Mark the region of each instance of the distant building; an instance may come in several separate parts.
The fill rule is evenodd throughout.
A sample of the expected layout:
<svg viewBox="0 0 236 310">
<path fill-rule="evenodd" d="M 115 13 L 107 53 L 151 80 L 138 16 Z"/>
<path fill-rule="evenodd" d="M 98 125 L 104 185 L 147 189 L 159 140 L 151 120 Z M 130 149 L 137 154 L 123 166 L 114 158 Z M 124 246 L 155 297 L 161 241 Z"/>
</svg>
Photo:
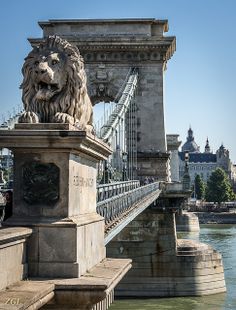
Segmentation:
<svg viewBox="0 0 236 310">
<path fill-rule="evenodd" d="M 189 167 L 190 181 L 193 185 L 196 175 L 200 175 L 202 179 L 206 182 L 214 170 L 219 167 L 223 169 L 229 177 L 233 184 L 234 179 L 234 175 L 235 175 L 232 163 L 229 156 L 229 152 L 222 144 L 214 154 L 211 150 L 208 138 L 207 138 L 204 152 L 200 152 L 200 148 L 194 140 L 193 132 L 191 128 L 189 128 L 186 142 L 183 144 L 181 153 L 179 151 L 179 174 L 181 181 L 184 173 L 185 161 L 185 157 L 186 151 L 189 155 Z"/>
<path fill-rule="evenodd" d="M 13 156 L 10 150 L 5 149 L 6 153 L 4 154 L 1 150 L 0 159 L 0 168 L 4 170 L 5 170 L 12 167 L 13 165 Z"/>
<path fill-rule="evenodd" d="M 231 176 L 232 183 L 235 194 L 236 192 L 236 166 L 235 163 L 232 167 Z"/>
<path fill-rule="evenodd" d="M 8 186 L 10 185 L 9 180 L 12 183 L 12 179 L 13 175 L 12 176 L 13 168 L 13 155 L 10 150 L 6 149 L 2 149 L 4 150 L 0 150 L 0 189 L 7 185 L 7 188 L 13 188 Z M 11 187 L 12 185 L 11 183 Z"/>
</svg>

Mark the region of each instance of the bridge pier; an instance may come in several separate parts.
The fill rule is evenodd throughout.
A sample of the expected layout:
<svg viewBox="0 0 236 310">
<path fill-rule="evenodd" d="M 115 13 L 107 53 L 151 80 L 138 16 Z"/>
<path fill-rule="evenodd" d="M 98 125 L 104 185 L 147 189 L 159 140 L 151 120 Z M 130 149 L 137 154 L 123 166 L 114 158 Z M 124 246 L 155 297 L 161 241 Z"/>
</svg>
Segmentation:
<svg viewBox="0 0 236 310">
<path fill-rule="evenodd" d="M 198 217 L 196 214 L 184 211 L 180 213 L 176 213 L 176 228 L 178 232 L 199 232 L 200 230 L 199 222 Z"/>
<path fill-rule="evenodd" d="M 136 218 L 108 244 L 107 252 L 110 257 L 116 257 L 123 258 L 128 257 L 132 258 L 133 263 L 133 267 L 120 283 L 115 292 L 117 296 L 128 297 L 162 297 L 185 296 L 198 296 L 218 293 L 226 291 L 221 255 L 209 246 L 195 241 L 189 240 L 177 239 L 176 231 L 175 216 L 176 209 L 171 206 L 181 204 L 181 198 L 169 199 L 161 199 L 160 207 L 150 207 Z"/>
</svg>

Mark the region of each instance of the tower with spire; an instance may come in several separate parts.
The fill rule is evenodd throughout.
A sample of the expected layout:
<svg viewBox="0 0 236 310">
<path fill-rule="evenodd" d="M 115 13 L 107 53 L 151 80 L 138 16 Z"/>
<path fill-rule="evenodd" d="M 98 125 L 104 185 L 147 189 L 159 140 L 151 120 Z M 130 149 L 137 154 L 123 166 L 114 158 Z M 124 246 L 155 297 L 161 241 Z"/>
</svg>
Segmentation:
<svg viewBox="0 0 236 310">
<path fill-rule="evenodd" d="M 208 136 L 207 138 L 205 148 L 205 153 L 211 153 L 211 151 L 209 143 Z"/>
<path fill-rule="evenodd" d="M 187 140 L 182 147 L 182 152 L 190 152 L 192 153 L 199 152 L 200 148 L 199 147 L 194 140 L 193 131 L 190 125 L 188 132 Z"/>
<path fill-rule="evenodd" d="M 231 162 L 229 156 L 229 151 L 224 147 L 223 142 L 220 147 L 216 152 L 217 161 L 219 166 L 220 167 L 225 170 L 226 173 L 229 174 L 231 170 Z"/>
</svg>

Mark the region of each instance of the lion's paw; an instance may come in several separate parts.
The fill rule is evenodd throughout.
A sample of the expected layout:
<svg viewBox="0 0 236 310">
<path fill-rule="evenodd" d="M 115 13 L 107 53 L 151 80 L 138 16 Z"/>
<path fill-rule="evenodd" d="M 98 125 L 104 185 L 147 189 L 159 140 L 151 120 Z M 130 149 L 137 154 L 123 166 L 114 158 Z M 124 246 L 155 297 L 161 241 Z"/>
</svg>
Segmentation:
<svg viewBox="0 0 236 310">
<path fill-rule="evenodd" d="M 58 112 L 59 113 L 56 113 L 53 119 L 53 122 L 58 123 L 68 123 L 74 125 L 75 122 L 73 117 L 66 113 L 62 113 Z"/>
<path fill-rule="evenodd" d="M 94 135 L 95 135 L 95 130 L 93 126 L 91 125 L 87 125 L 86 127 L 86 131 Z"/>
<path fill-rule="evenodd" d="M 21 123 L 39 123 L 39 118 L 37 114 L 31 111 L 25 111 L 27 112 L 23 112 L 21 116 L 19 117 L 18 122 Z"/>
</svg>

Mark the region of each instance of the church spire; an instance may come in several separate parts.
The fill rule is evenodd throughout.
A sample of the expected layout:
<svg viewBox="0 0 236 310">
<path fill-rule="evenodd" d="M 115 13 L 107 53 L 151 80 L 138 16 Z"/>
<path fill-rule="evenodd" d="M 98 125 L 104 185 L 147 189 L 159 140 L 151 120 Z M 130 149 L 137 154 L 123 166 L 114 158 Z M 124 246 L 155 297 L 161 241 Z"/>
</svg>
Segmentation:
<svg viewBox="0 0 236 310">
<path fill-rule="evenodd" d="M 210 153 L 211 152 L 209 143 L 208 136 L 207 138 L 205 148 L 205 153 Z"/>
<path fill-rule="evenodd" d="M 190 126 L 188 131 L 188 135 L 187 140 L 188 141 L 190 142 L 194 140 L 193 131 L 191 128 L 191 126 Z"/>
</svg>

